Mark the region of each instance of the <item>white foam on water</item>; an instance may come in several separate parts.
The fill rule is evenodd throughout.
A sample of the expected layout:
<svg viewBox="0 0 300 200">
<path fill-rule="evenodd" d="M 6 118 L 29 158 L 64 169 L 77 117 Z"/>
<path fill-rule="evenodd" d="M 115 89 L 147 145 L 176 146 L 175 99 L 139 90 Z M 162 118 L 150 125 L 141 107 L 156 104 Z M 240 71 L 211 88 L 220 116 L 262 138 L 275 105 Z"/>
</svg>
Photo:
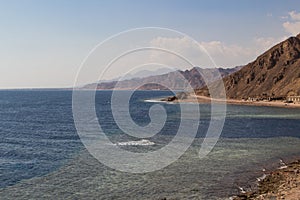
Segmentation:
<svg viewBox="0 0 300 200">
<path fill-rule="evenodd" d="M 156 100 L 154 99 L 147 99 L 145 100 L 144 101 L 144 102 L 157 103 L 162 103 L 166 101 L 157 100 L 156 98 Z"/>
<path fill-rule="evenodd" d="M 145 139 L 141 139 L 143 140 L 136 141 L 120 142 L 116 143 L 116 145 L 121 146 L 147 146 L 154 145 L 155 143 Z"/>
</svg>

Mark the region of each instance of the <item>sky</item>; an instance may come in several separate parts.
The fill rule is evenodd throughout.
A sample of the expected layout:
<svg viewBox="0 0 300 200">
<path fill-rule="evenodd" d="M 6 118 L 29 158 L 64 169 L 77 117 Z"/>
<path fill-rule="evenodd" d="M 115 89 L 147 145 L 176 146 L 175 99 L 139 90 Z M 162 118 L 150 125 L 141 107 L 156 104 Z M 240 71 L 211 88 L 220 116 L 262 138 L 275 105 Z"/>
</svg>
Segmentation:
<svg viewBox="0 0 300 200">
<path fill-rule="evenodd" d="M 205 1 L 197 0 L 105 0 L 98 1 L 54 0 L 7 0 L 0 3 L 0 88 L 43 88 L 72 87 L 80 70 L 81 65 L 95 47 L 111 36 L 130 29 L 146 27 L 160 27 L 178 31 L 195 40 L 209 53 L 216 66 L 233 67 L 246 64 L 252 61 L 260 54 L 275 44 L 289 37 L 300 33 L 300 1 L 282 0 L 209 0 Z M 190 47 L 186 37 L 180 35 L 156 34 L 154 38 L 147 38 L 146 45 L 155 44 L 162 48 L 174 48 L 180 53 L 184 52 L 193 58 L 199 56 L 193 51 L 189 51 Z M 121 66 L 115 66 L 104 79 L 108 79 L 120 76 Z M 81 84 L 96 81 L 91 72 L 86 74 Z M 130 43 L 130 39 L 125 41 L 119 41 L 120 49 L 126 49 Z M 160 56 L 156 63 L 165 63 L 165 56 Z M 99 57 L 110 57 L 108 51 Z M 146 40 L 144 37 L 142 41 L 136 40 L 133 44 Z M 99 73 L 105 69 L 100 65 Z M 123 66 L 131 64 L 124 61 Z M 204 64 L 200 67 L 211 67 Z M 129 68 L 124 67 L 124 71 L 128 71 Z"/>
</svg>

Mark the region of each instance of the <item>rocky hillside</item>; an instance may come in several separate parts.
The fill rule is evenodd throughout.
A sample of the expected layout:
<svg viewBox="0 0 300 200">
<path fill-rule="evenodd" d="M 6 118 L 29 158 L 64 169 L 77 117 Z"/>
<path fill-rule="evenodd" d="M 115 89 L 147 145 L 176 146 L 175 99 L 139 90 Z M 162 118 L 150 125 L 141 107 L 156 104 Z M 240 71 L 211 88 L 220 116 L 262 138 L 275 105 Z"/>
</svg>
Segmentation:
<svg viewBox="0 0 300 200">
<path fill-rule="evenodd" d="M 110 89 L 127 90 L 135 89 L 144 90 L 163 90 L 168 88 L 174 90 L 184 90 L 186 87 L 186 82 L 188 82 L 194 89 L 204 87 L 205 83 L 200 73 L 209 74 L 208 81 L 210 83 L 216 80 L 219 74 L 214 73 L 212 69 L 203 69 L 195 67 L 190 70 L 170 72 L 165 74 L 140 78 L 136 78 L 128 80 L 118 81 L 120 82 L 114 81 L 102 82 L 97 85 L 97 89 L 102 90 L 112 90 Z M 240 69 L 242 67 L 236 67 L 234 68 L 230 68 L 226 69 L 220 68 L 218 69 L 222 77 L 225 77 Z M 90 84 L 83 87 L 86 89 L 94 88 L 96 84 Z"/>
<path fill-rule="evenodd" d="M 250 97 L 259 98 L 271 97 L 278 98 L 287 96 L 300 95 L 300 34 L 295 37 L 291 37 L 284 41 L 276 45 L 261 55 L 254 61 L 250 63 L 238 71 L 223 79 L 226 92 L 227 98 L 238 99 L 246 98 Z M 209 94 L 206 87 L 196 91 L 200 95 L 207 95 Z"/>
</svg>

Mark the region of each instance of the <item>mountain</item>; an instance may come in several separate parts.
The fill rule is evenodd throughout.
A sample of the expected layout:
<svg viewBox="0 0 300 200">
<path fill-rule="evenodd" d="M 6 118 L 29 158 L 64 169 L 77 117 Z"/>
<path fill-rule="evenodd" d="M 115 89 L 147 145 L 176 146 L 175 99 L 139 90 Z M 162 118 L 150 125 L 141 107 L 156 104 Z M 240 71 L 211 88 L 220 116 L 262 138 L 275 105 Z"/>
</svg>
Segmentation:
<svg viewBox="0 0 300 200">
<path fill-rule="evenodd" d="M 168 73 L 174 71 L 175 71 L 175 70 L 168 68 L 160 68 L 153 71 L 151 70 L 141 70 L 134 73 L 129 73 L 131 74 L 126 75 L 126 78 L 127 80 L 137 78 L 142 78 L 146 77 L 159 75 Z"/>
<path fill-rule="evenodd" d="M 197 67 L 195 67 L 190 70 L 181 71 L 180 70 L 159 75 L 150 76 L 142 78 L 135 78 L 127 80 L 117 81 L 111 81 L 101 82 L 97 84 L 97 89 L 102 90 L 109 90 L 113 89 L 122 90 L 130 90 L 134 89 L 145 90 L 164 90 L 168 88 L 172 90 L 182 90 L 186 89 L 186 82 L 188 81 L 192 88 L 197 88 L 204 87 L 205 83 L 200 73 L 207 74 L 211 75 L 207 78 L 209 83 L 210 83 L 216 80 L 219 74 L 215 73 L 213 69 L 204 69 Z M 229 69 L 218 68 L 219 71 L 222 77 L 228 76 L 230 74 L 240 69 L 242 67 L 237 67 L 233 68 L 227 68 Z M 91 89 L 95 87 L 97 83 L 95 83 L 84 86 L 84 89 Z"/>
<path fill-rule="evenodd" d="M 238 71 L 223 79 L 227 97 L 233 99 L 245 99 L 250 97 L 255 98 L 270 98 L 268 97 L 279 98 L 289 96 L 300 95 L 300 34 L 295 37 L 291 37 L 284 41 L 276 45 L 261 55 L 254 61 L 248 64 Z M 204 88 L 197 90 L 196 93 L 200 95 L 208 95 L 209 93 L 206 86 Z"/>
</svg>

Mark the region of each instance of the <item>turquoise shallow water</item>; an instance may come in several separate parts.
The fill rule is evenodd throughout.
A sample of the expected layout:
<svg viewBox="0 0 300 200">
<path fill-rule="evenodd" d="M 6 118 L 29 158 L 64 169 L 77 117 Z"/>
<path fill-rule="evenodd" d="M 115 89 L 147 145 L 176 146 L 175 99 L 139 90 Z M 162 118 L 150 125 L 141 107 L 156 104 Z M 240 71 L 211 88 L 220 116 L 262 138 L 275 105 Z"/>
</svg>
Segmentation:
<svg viewBox="0 0 300 200">
<path fill-rule="evenodd" d="M 41 199 L 55 198 L 74 199 L 157 199 L 165 198 L 170 199 L 224 199 L 238 192 L 238 187 L 251 188 L 256 186 L 248 183 L 254 183 L 257 177 L 263 176 L 262 168 L 269 170 L 279 166 L 279 158 L 287 158 L 291 159 L 299 157 L 299 150 L 300 140 L 293 138 L 267 138 L 262 139 L 221 139 L 211 153 L 205 158 L 200 160 L 198 157 L 198 151 L 202 139 L 196 139 L 193 145 L 179 160 L 167 167 L 159 171 L 142 174 L 135 174 L 120 172 L 107 168 L 92 157 L 84 150 L 59 169 L 45 176 L 35 178 L 23 181 L 11 187 L 0 190 L 1 198 L 6 199 L 26 199 L 30 198 Z"/>
<path fill-rule="evenodd" d="M 197 137 L 192 145 L 181 158 L 164 169 L 150 173 L 134 174 L 117 171 L 106 167 L 91 156 L 83 146 L 76 132 L 72 116 L 71 101 L 71 92 L 67 91 L 0 91 L 0 131 L 1 135 L 0 160 L 0 199 L 68 199 L 159 199 L 163 198 L 172 199 L 224 199 L 238 192 L 238 187 L 251 188 L 255 187 L 256 178 L 262 175 L 262 167 L 271 170 L 279 166 L 279 159 L 290 160 L 300 158 L 300 115 L 300 110 L 292 109 L 228 105 L 227 116 L 221 138 L 211 153 L 203 159 L 199 159 L 198 154 L 210 117 L 208 105 L 200 105 L 201 115 Z M 154 137 L 148 139 L 156 145 L 146 146 L 123 146 L 125 150 L 140 152 L 151 151 L 161 148 L 172 140 L 177 130 L 180 116 L 178 105 L 170 104 L 162 104 L 167 110 L 168 118 L 164 128 Z M 135 140 L 125 135 L 116 125 L 111 115 L 109 99 L 110 91 L 97 92 L 96 107 L 99 121 L 104 131 L 114 143 Z M 167 92 L 144 92 L 140 91 L 133 96 L 130 104 L 132 117 L 140 126 L 149 123 L 148 110 L 155 102 L 144 102 L 144 99 L 171 95 Z"/>
</svg>

